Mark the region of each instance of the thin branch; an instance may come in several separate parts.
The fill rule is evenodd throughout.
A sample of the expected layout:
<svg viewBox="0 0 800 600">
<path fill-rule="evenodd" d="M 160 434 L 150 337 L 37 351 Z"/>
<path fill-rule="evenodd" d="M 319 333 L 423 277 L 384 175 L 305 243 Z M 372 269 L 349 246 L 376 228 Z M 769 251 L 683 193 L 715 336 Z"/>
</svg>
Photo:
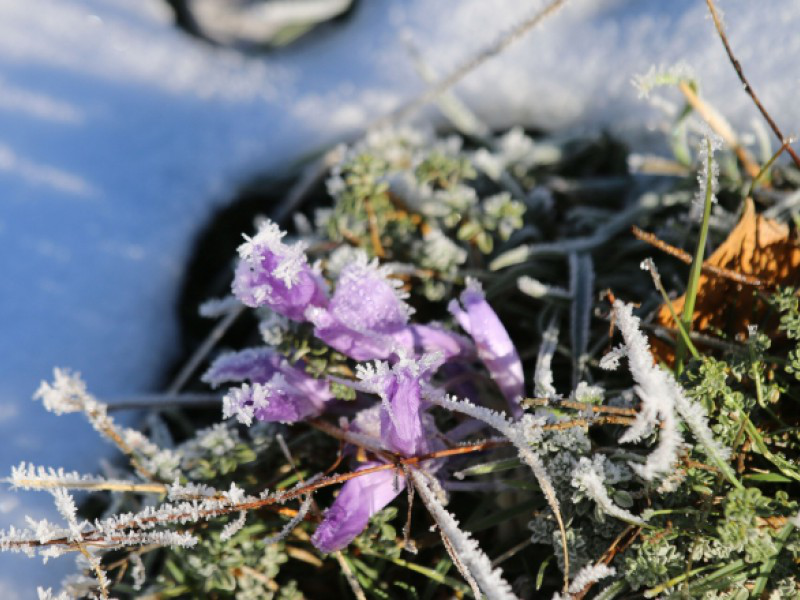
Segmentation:
<svg viewBox="0 0 800 600">
<path fill-rule="evenodd" d="M 517 25 L 497 40 L 433 85 L 420 95 L 397 108 L 373 123 L 370 129 L 379 128 L 402 119 L 408 116 L 426 104 L 434 100 L 473 71 L 520 39 L 563 6 L 567 0 L 553 0 L 541 10 Z"/>
<path fill-rule="evenodd" d="M 246 309 L 243 305 L 233 310 L 229 313 L 216 325 L 178 373 L 168 388 L 167 393 L 171 395 L 177 394 L 184 386 L 202 362 L 208 355 L 224 335 L 230 327 Z"/>
<path fill-rule="evenodd" d="M 201 394 L 188 393 L 184 394 L 161 394 L 143 395 L 132 397 L 127 397 L 119 401 L 112 401 L 106 406 L 109 413 L 118 411 L 143 409 L 152 410 L 167 410 L 177 408 L 213 408 L 221 406 L 222 398 L 219 394 Z"/>
<path fill-rule="evenodd" d="M 689 253 L 662 240 L 652 233 L 645 231 L 634 225 L 631 229 L 632 233 L 636 238 L 649 244 L 687 264 L 691 264 L 693 259 Z M 755 287 L 764 287 L 764 283 L 758 278 L 720 267 L 703 263 L 702 270 L 704 274 L 718 277 L 730 280 L 738 283 Z"/>
<path fill-rule="evenodd" d="M 739 62 L 736 58 L 729 43 L 720 18 L 713 0 L 706 0 L 707 5 L 711 14 L 716 30 L 724 47 L 729 59 L 746 91 L 760 112 L 782 144 L 786 141 L 786 137 L 775 122 L 762 104 L 753 88 L 744 74 L 743 70 Z M 796 165 L 800 168 L 800 157 L 792 148 L 787 146 L 787 152 L 790 154 Z"/>
</svg>

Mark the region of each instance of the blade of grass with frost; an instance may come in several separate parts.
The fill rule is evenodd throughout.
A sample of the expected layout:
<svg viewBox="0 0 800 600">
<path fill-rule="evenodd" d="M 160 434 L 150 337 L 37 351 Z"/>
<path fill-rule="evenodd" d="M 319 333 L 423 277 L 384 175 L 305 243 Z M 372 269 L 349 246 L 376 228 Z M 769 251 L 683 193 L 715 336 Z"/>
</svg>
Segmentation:
<svg viewBox="0 0 800 600">
<path fill-rule="evenodd" d="M 474 539 L 468 533 L 461 530 L 455 518 L 444 508 L 434 492 L 430 489 L 424 475 L 420 471 L 414 470 L 409 473 L 421 498 L 443 534 L 451 542 L 454 553 L 467 569 L 485 596 L 490 600 L 509 600 L 517 598 L 508 582 L 502 577 L 502 571 L 498 568 L 493 568 L 491 562 Z"/>
<path fill-rule="evenodd" d="M 531 297 L 536 299 L 549 297 L 550 298 L 562 300 L 571 300 L 571 295 L 569 291 L 559 287 L 546 284 L 525 274 L 517 279 L 517 287 L 523 293 Z"/>
<path fill-rule="evenodd" d="M 458 97 L 451 89 L 443 92 L 434 100 L 442 113 L 460 133 L 477 139 L 485 144 L 489 144 L 490 128 L 479 119 Z M 415 69 L 426 84 L 433 85 L 438 81 L 439 77 L 431 66 L 423 58 L 419 50 L 409 36 L 404 36 L 403 41 L 411 57 Z"/>
<path fill-rule="evenodd" d="M 570 334 L 572 351 L 572 380 L 573 388 L 577 386 L 582 376 L 587 358 L 594 278 L 594 272 L 592 258 L 589 253 L 571 253 L 569 256 L 571 304 Z"/>
<path fill-rule="evenodd" d="M 554 315 L 551 319 L 549 324 L 543 335 L 537 358 L 534 375 L 534 393 L 537 397 L 548 398 L 556 397 L 557 393 L 554 386 L 554 379 L 551 366 L 553 356 L 557 347 L 559 331 L 558 324 L 558 316 Z"/>
<path fill-rule="evenodd" d="M 466 400 L 455 399 L 431 389 L 426 395 L 426 400 L 449 410 L 465 414 L 488 424 L 504 435 L 515 447 L 521 460 L 527 464 L 532 471 L 553 513 L 560 530 L 564 561 L 564 588 L 568 587 L 569 575 L 569 557 L 566 531 L 555 489 L 544 464 L 541 459 L 530 447 L 541 433 L 541 428 L 536 425 L 542 423 L 528 413 L 513 423 L 500 413 L 474 404 Z"/>
<path fill-rule="evenodd" d="M 770 575 L 776 565 L 779 554 L 783 549 L 789 537 L 793 531 L 798 525 L 800 514 L 787 521 L 774 540 L 775 546 L 775 553 L 763 561 L 755 582 L 755 585 L 750 593 L 750 598 L 759 599 L 764 591 Z"/>
<path fill-rule="evenodd" d="M 690 338 L 688 333 L 679 319 L 675 311 L 672 303 L 663 285 L 657 268 L 651 258 L 647 258 L 641 264 L 641 268 L 649 272 L 654 283 L 659 291 L 666 306 L 668 307 L 670 314 L 677 325 L 681 337 L 694 358 L 697 359 L 700 357 L 699 353 Z"/>
<path fill-rule="evenodd" d="M 672 374 L 654 365 L 647 339 L 639 328 L 639 319 L 633 315 L 632 307 L 616 299 L 614 306 L 614 312 L 619 329 L 623 336 L 627 351 L 630 371 L 637 384 L 637 393 L 642 400 L 642 406 L 633 425 L 619 438 L 622 443 L 637 441 L 655 425 L 658 417 L 662 420 L 658 448 L 648 456 L 645 466 L 631 465 L 634 470 L 647 479 L 652 479 L 655 475 L 669 471 L 677 459 L 677 452 L 683 441 L 678 426 L 677 412 L 695 437 L 729 482 L 738 488 L 743 487 L 728 462 L 729 450 L 721 445 L 714 437 L 707 420 L 707 416 L 702 406 L 690 400 Z"/>
<path fill-rule="evenodd" d="M 691 268 L 685 296 L 685 302 L 681 320 L 682 325 L 687 333 L 691 333 L 693 316 L 702 268 L 712 206 L 715 200 L 714 194 L 717 183 L 718 168 L 714 160 L 713 153 L 719 146 L 719 140 L 709 132 L 705 138 L 701 153 L 703 168 L 698 177 L 701 187 L 704 191 L 703 212 L 697 246 Z M 687 346 L 684 339 L 680 337 L 677 345 L 675 370 L 677 374 L 682 373 L 684 360 L 686 356 Z"/>
</svg>

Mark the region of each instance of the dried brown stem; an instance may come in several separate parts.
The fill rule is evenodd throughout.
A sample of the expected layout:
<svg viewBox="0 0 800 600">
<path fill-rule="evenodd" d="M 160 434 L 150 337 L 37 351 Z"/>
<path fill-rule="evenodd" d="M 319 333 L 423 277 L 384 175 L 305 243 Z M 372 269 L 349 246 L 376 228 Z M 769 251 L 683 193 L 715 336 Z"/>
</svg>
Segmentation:
<svg viewBox="0 0 800 600">
<path fill-rule="evenodd" d="M 636 238 L 649 244 L 687 264 L 691 264 L 694 258 L 688 253 L 676 247 L 665 242 L 652 233 L 644 231 L 635 225 L 630 229 Z M 702 272 L 707 275 L 714 276 L 730 280 L 738 283 L 755 287 L 764 287 L 764 283 L 758 278 L 727 269 L 707 264 L 702 265 Z"/>
<path fill-rule="evenodd" d="M 772 118 L 763 105 L 744 73 L 740 63 L 734 55 L 715 5 L 714 0 L 706 0 L 714 25 L 727 54 L 729 59 L 746 91 L 774 133 L 782 144 L 786 142 L 786 137 Z M 796 165 L 800 168 L 800 157 L 792 148 L 787 146 L 786 151 L 790 154 Z"/>
</svg>

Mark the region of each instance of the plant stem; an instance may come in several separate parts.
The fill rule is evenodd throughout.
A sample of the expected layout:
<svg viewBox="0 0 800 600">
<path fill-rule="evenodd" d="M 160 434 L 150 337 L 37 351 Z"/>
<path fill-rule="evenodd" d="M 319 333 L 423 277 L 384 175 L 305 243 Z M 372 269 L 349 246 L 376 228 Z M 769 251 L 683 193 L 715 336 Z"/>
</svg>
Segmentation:
<svg viewBox="0 0 800 600">
<path fill-rule="evenodd" d="M 706 139 L 708 157 L 706 178 L 707 184 L 704 202 L 703 214 L 697 247 L 689 276 L 685 298 L 684 308 L 681 320 L 682 325 L 687 334 L 691 332 L 695 305 L 703 263 L 713 197 L 713 188 L 712 184 L 713 174 L 713 157 L 711 139 Z M 682 373 L 687 350 L 687 346 L 683 337 L 678 337 L 675 372 L 677 376 Z"/>
</svg>

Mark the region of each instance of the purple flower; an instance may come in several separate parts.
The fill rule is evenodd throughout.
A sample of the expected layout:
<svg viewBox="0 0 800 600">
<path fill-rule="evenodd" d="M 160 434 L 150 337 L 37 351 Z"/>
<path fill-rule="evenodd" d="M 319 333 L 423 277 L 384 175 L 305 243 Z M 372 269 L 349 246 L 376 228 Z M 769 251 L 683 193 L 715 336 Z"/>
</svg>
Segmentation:
<svg viewBox="0 0 800 600">
<path fill-rule="evenodd" d="M 369 263 L 363 253 L 356 261 L 348 265 L 341 271 L 334 293 L 326 307 L 310 308 L 306 316 L 315 325 L 315 335 L 331 347 L 356 360 L 387 359 L 395 352 L 397 345 L 394 337 L 406 328 L 409 316 L 414 310 L 404 302 L 405 295 L 399 291 L 400 282 L 389 278 L 389 270 L 385 267 L 379 267 L 376 259 Z"/>
<path fill-rule="evenodd" d="M 342 270 L 333 295 L 326 307 L 312 308 L 305 315 L 315 326 L 315 335 L 331 347 L 356 360 L 388 359 L 403 353 L 409 356 L 420 356 L 425 353 L 441 352 L 446 359 L 457 357 L 470 357 L 475 353 L 470 341 L 435 324 L 421 325 L 407 323 L 413 310 L 405 301 L 406 295 L 399 290 L 400 282 L 389 277 L 390 269 L 378 265 L 377 259 L 370 262 L 362 253 L 357 259 Z"/>
<path fill-rule="evenodd" d="M 318 415 L 323 411 L 326 403 L 333 397 L 326 381 L 314 378 L 305 373 L 300 366 L 290 364 L 287 360 L 268 348 L 260 348 L 224 355 L 217 359 L 202 379 L 215 387 L 224 382 L 248 380 L 252 382 L 230 390 L 223 399 L 223 417 L 236 416 L 240 422 L 250 426 L 253 419 L 268 421 L 294 422 Z"/>
<path fill-rule="evenodd" d="M 379 395 L 382 401 L 380 420 L 381 439 L 387 449 L 406 456 L 413 456 L 424 453 L 429 449 L 423 425 L 421 392 L 426 380 L 442 363 L 441 355 L 427 355 L 418 361 L 402 359 L 390 369 L 386 363 L 378 362 L 374 365 L 359 365 L 356 372 L 361 380 L 359 389 Z"/>
<path fill-rule="evenodd" d="M 382 401 L 378 416 L 374 413 L 377 406 L 361 411 L 357 416 L 352 431 L 372 437 L 380 436 L 383 447 L 407 457 L 422 454 L 429 451 L 428 432 L 435 432 L 435 423 L 423 413 L 422 392 L 428 378 L 441 364 L 441 355 L 427 355 L 418 361 L 403 358 L 391 368 L 385 363 L 377 362 L 373 365 L 359 365 L 357 373 L 361 381 L 356 388 L 379 395 Z M 344 547 L 365 529 L 371 516 L 388 504 L 404 488 L 405 482 L 392 471 L 381 471 L 353 479 L 347 482 L 312 538 L 314 545 L 322 551 L 329 552 Z M 379 464 L 374 462 L 360 467 L 362 469 Z"/>
<path fill-rule="evenodd" d="M 301 241 L 289 246 L 282 241 L 284 234 L 274 222 L 267 221 L 260 226 L 256 235 L 251 238 L 245 236 L 246 242 L 239 247 L 240 260 L 237 267 L 232 288 L 235 296 L 244 304 L 251 307 L 268 306 L 276 312 L 291 319 L 299 321 L 303 320 L 306 309 L 310 306 L 324 306 L 327 300 L 323 282 L 320 276 L 313 272 L 307 262 L 304 245 Z"/>
<path fill-rule="evenodd" d="M 371 517 L 391 502 L 405 488 L 405 479 L 401 477 L 392 469 L 388 469 L 353 478 L 343 485 L 333 505 L 326 511 L 324 519 L 312 536 L 312 542 L 316 548 L 323 552 L 332 552 L 345 547 L 365 529 Z M 381 463 L 371 462 L 361 466 L 358 471 L 377 466 Z"/>
<path fill-rule="evenodd" d="M 504 326 L 486 300 L 480 284 L 476 281 L 468 278 L 467 285 L 460 298 L 462 307 L 455 299 L 451 301 L 448 308 L 461 326 L 474 340 L 478 355 L 487 368 L 492 378 L 497 384 L 507 401 L 511 412 L 515 418 L 519 418 L 523 413 L 518 401 L 524 393 L 524 379 L 522 367 L 518 354 Z"/>
</svg>

